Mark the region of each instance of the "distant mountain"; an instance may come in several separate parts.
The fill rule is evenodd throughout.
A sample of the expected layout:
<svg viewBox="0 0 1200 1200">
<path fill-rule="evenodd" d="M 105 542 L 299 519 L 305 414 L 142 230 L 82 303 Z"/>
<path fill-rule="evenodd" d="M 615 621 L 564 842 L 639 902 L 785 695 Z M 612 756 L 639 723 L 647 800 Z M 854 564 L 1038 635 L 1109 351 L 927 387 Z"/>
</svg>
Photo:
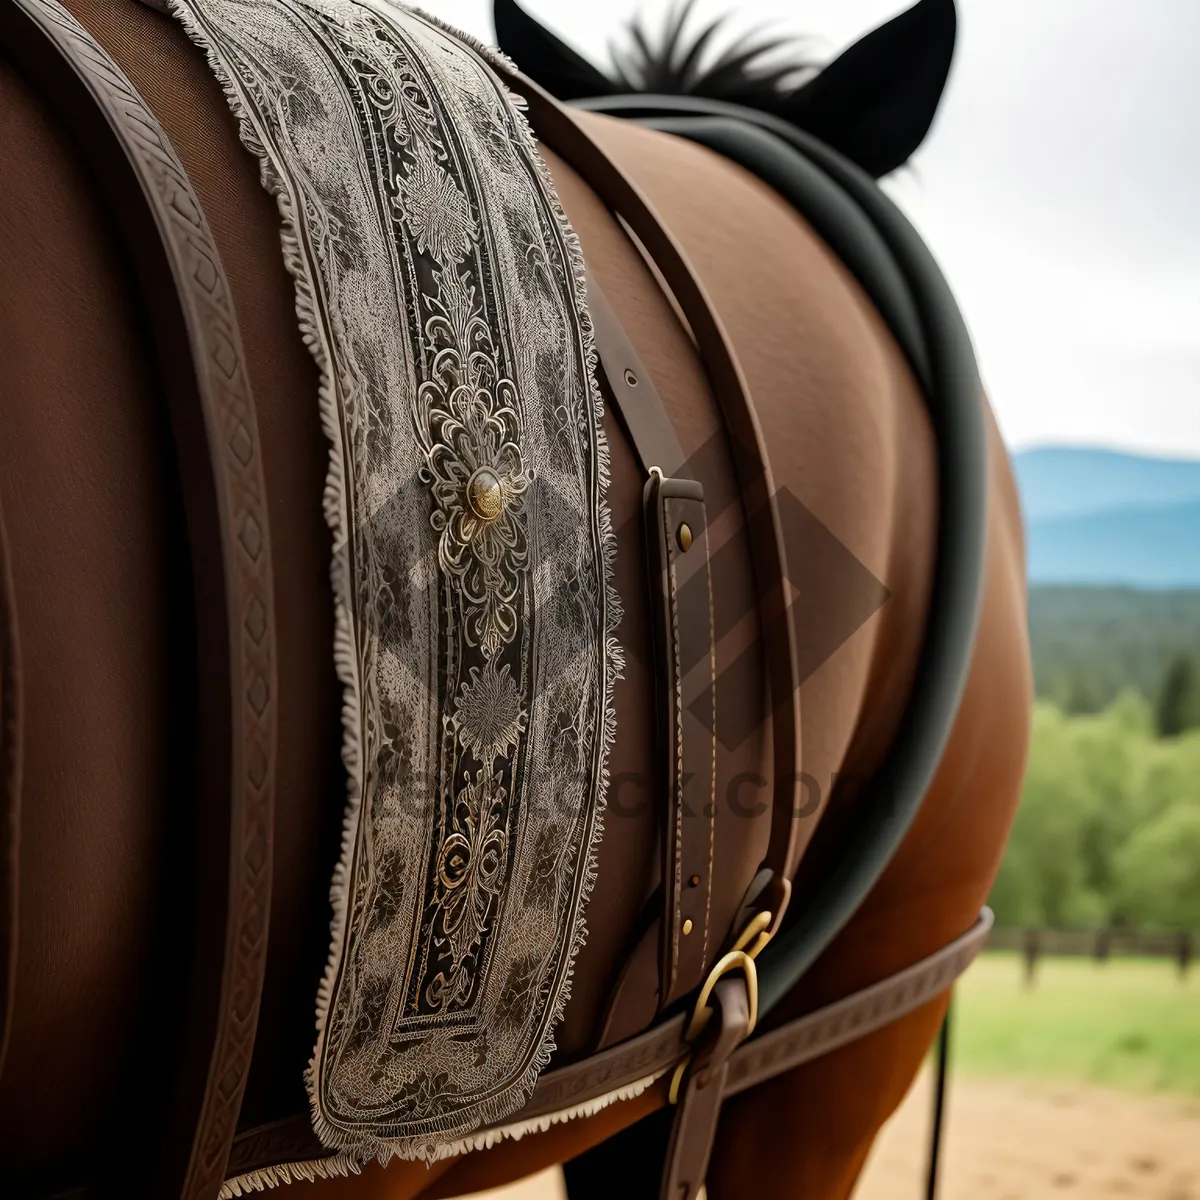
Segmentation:
<svg viewBox="0 0 1200 1200">
<path fill-rule="evenodd" d="M 1026 520 L 1031 521 L 1081 515 L 1101 511 L 1200 502 L 1200 461 L 1146 457 L 1101 449 L 1066 447 L 1044 447 L 1019 452 L 1013 459 Z"/>
<path fill-rule="evenodd" d="M 1013 456 L 1026 523 L 1030 582 L 1038 584 L 1118 585 L 1152 589 L 1200 588 L 1200 461 L 1157 459 L 1105 450 L 1054 447 L 1026 451 Z"/>
<path fill-rule="evenodd" d="M 1125 585 L 1155 589 L 1200 588 L 1200 503 L 1172 506 L 1118 509 L 1059 519 L 1032 521 L 1028 523 L 1028 571 L 1031 582 L 1060 584 Z"/>
</svg>

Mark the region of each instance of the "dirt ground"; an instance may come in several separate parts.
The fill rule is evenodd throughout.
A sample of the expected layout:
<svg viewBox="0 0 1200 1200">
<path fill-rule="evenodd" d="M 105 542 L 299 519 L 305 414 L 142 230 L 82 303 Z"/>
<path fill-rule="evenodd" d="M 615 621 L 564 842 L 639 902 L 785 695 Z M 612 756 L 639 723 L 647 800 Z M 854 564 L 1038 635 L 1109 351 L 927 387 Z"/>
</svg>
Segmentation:
<svg viewBox="0 0 1200 1200">
<path fill-rule="evenodd" d="M 1145 1096 L 1078 1086 L 954 1079 L 945 1134 L 940 1196 L 946 1200 L 1200 1200 L 1200 1100 Z M 923 1197 L 930 1108 L 930 1080 L 922 1076 L 877 1142 L 854 1200 L 918 1200 Z M 481 1194 L 491 1200 L 563 1200 L 561 1174 L 555 1169 L 508 1189 Z"/>
<path fill-rule="evenodd" d="M 471 1195 L 470 1200 L 566 1200 L 566 1193 L 561 1172 L 557 1167 L 539 1174 L 511 1187 L 492 1190 Z"/>
<path fill-rule="evenodd" d="M 1200 1200 L 1200 1100 L 1149 1096 L 1079 1086 L 960 1078 L 952 1081 L 944 1136 L 940 1194 L 943 1200 L 1067 1200 L 1073 1197 L 1131 1200 Z M 922 1076 L 876 1143 L 854 1200 L 915 1200 L 922 1196 L 931 1106 L 929 1074 Z"/>
</svg>

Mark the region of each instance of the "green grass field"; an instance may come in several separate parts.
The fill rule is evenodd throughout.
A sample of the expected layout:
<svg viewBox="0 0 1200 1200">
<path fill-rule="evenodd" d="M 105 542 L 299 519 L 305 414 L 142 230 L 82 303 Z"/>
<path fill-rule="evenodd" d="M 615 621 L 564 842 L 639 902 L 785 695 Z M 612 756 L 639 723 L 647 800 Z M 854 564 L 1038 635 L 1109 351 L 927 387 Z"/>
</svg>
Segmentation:
<svg viewBox="0 0 1200 1200">
<path fill-rule="evenodd" d="M 1174 964 L 1164 960 L 1116 959 L 1106 963 L 1070 958 L 1040 960 L 1034 987 L 1025 988 L 1020 956 L 996 951 L 982 956 L 957 987 L 953 1023 L 953 1069 L 968 1075 L 1018 1077 L 1079 1082 L 1144 1091 L 1166 1091 L 1200 1096 L 1200 965 L 1193 965 L 1185 982 L 1179 982 Z"/>
</svg>

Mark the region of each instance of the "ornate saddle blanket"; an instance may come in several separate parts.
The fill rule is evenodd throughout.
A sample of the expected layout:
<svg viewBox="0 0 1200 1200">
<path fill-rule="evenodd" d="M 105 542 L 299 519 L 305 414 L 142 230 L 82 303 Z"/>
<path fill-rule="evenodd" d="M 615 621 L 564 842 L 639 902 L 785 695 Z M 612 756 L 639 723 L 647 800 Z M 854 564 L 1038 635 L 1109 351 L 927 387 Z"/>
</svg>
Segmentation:
<svg viewBox="0 0 1200 1200">
<path fill-rule="evenodd" d="M 324 506 L 333 533 L 337 668 L 344 687 L 344 757 L 350 783 L 342 855 L 333 884 L 332 949 L 317 1003 L 318 1038 L 308 1077 L 315 1130 L 323 1142 L 354 1157 L 435 1156 L 448 1141 L 518 1109 L 548 1060 L 581 940 L 598 839 L 619 654 L 612 633 L 619 611 L 609 580 L 614 543 L 604 498 L 607 465 L 580 248 L 556 198 L 524 117 L 487 63 L 487 52 L 423 15 L 375 0 L 172 0 L 173 9 L 208 56 L 282 213 L 284 258 L 295 279 L 300 327 L 321 371 L 320 409 L 331 447 Z"/>
</svg>

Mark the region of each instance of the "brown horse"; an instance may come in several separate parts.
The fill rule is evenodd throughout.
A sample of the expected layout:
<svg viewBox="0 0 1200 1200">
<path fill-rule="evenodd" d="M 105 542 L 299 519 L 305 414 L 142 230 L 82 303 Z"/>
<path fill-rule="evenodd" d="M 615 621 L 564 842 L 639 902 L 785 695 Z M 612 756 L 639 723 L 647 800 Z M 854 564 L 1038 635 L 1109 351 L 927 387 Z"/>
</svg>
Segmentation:
<svg viewBox="0 0 1200 1200">
<path fill-rule="evenodd" d="M 296 324 L 293 287 L 279 252 L 279 217 L 204 57 L 170 16 L 128 0 L 6 0 L 0 25 L 0 483 L 4 557 L 3 688 L 3 1040 L 0 1044 L 0 1182 L 6 1195 L 139 1193 L 213 1198 L 225 1179 L 315 1157 L 302 1078 L 312 1049 L 312 1004 L 328 948 L 328 885 L 338 854 L 344 795 L 327 530 L 321 507 L 328 451 L 317 410 L 317 372 Z M 698 140 L 591 113 L 568 118 L 532 86 L 514 78 L 588 266 L 660 399 L 709 502 L 718 678 L 743 675 L 716 719 L 746 730 L 717 740 L 709 899 L 713 930 L 731 928 L 771 839 L 772 719 L 751 533 L 740 517 L 740 479 L 701 318 L 607 179 L 628 180 L 687 261 L 746 381 L 777 489 L 793 500 L 808 571 L 788 612 L 801 667 L 804 856 L 792 882 L 791 918 L 815 919 L 834 867 L 877 811 L 928 674 L 952 536 L 944 481 L 952 466 L 911 354 L 865 285 L 780 190 Z M 935 774 L 890 860 L 763 1023 L 769 1032 L 936 954 L 973 924 L 993 879 L 1020 788 L 1030 702 L 1021 530 L 1007 456 L 979 394 L 986 439 L 981 605 Z M 660 977 L 663 796 L 656 790 L 654 613 L 647 596 L 642 464 L 613 394 L 605 417 L 627 669 L 617 686 L 611 793 L 588 924 L 550 1073 L 625 1044 L 673 1016 Z M 743 1091 L 724 1104 L 706 1177 L 709 1196 L 849 1194 L 875 1135 L 907 1089 L 946 1011 L 945 991 L 902 1017 Z M 327 1196 L 445 1197 L 500 1184 L 581 1155 L 630 1127 L 651 1132 L 627 1154 L 652 1146 L 672 1081 L 669 1071 L 637 1094 L 466 1153 L 292 1185 Z M 188 417 L 199 353 L 163 314 L 192 284 L 155 273 L 144 246 L 172 240 L 199 249 L 188 269 L 211 302 L 188 327 L 212 335 L 217 424 Z M 153 151 L 154 210 L 105 158 L 113 112 Z M 205 526 L 196 481 L 200 442 L 216 447 L 230 489 Z M 230 775 L 259 791 L 229 803 Z M 222 657 L 235 644 L 242 677 Z M 715 935 L 703 966 L 721 957 Z"/>
</svg>

